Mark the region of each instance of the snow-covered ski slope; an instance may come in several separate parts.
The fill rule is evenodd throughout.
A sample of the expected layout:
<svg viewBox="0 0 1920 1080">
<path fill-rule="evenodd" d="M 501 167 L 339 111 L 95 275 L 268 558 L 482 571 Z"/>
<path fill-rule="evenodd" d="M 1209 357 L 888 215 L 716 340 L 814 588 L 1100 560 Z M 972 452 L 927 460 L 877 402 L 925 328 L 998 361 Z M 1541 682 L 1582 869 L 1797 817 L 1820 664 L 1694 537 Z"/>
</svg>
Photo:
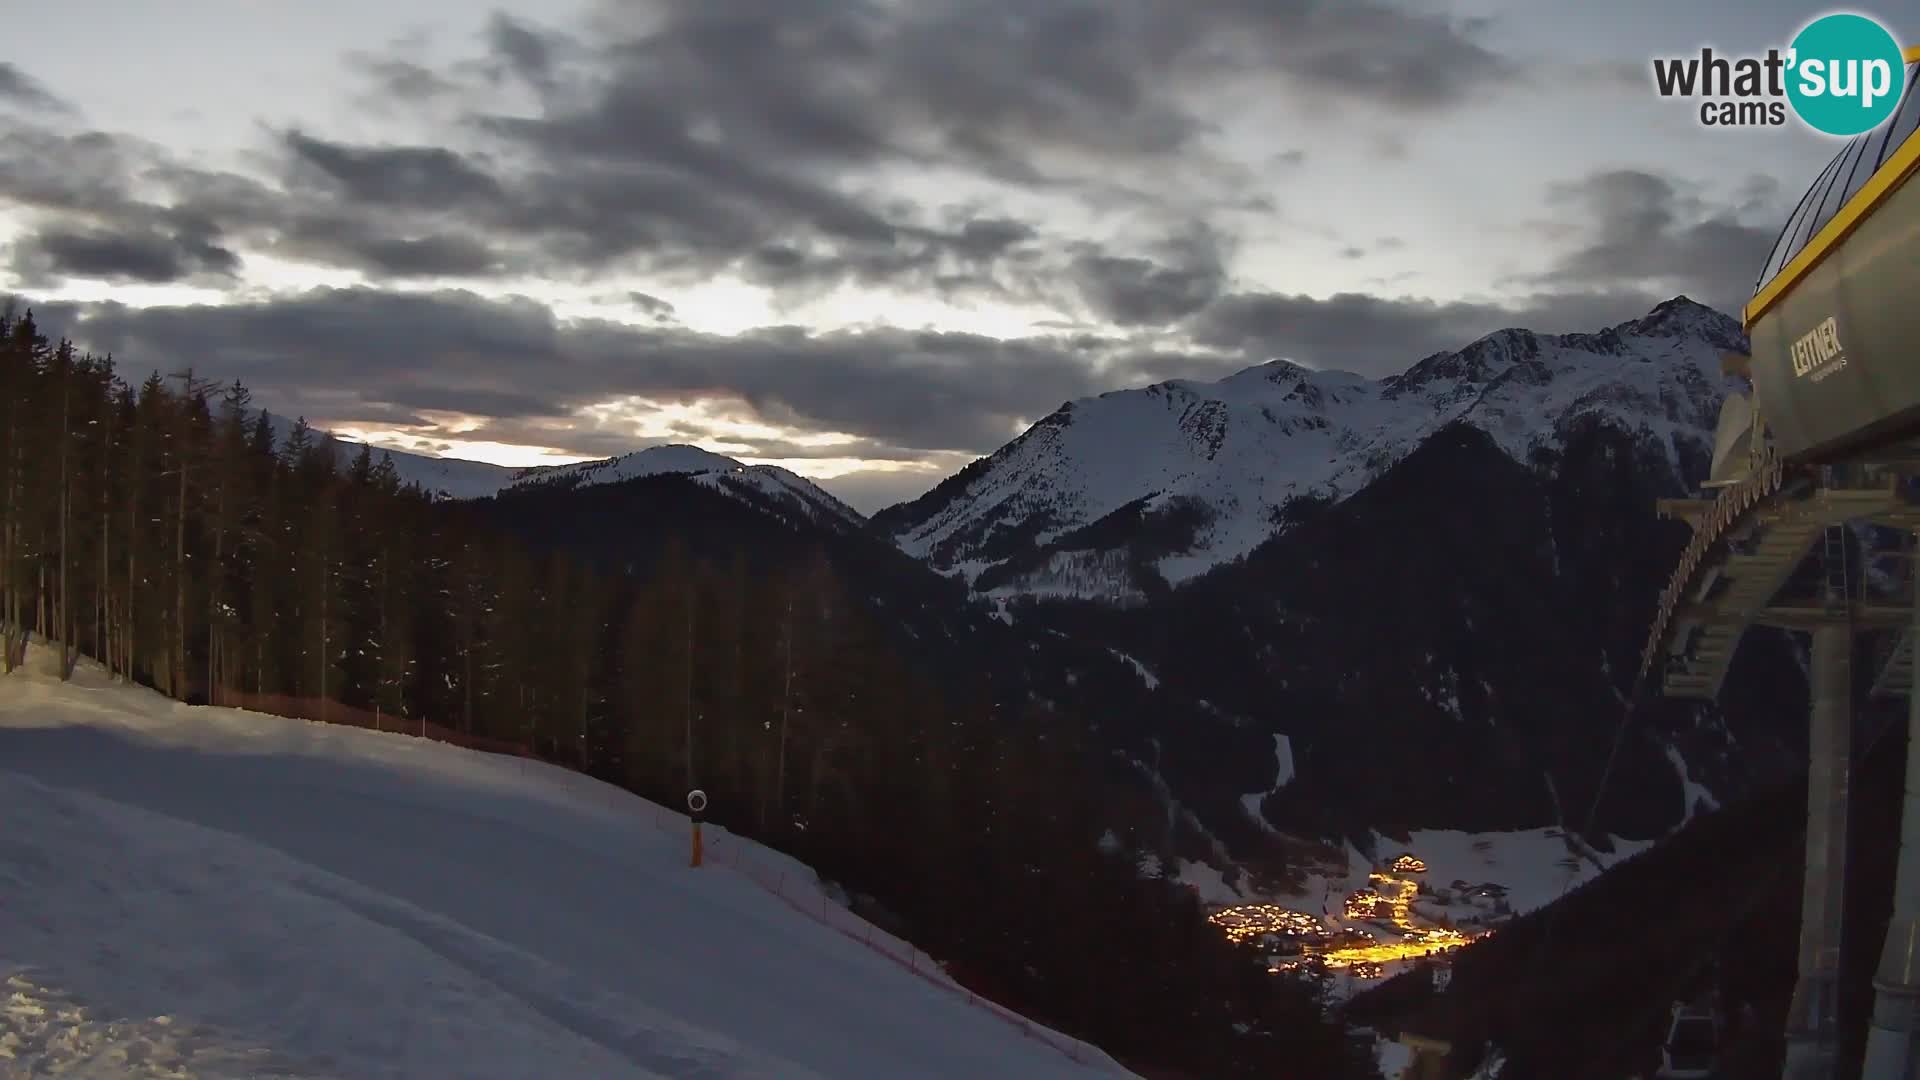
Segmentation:
<svg viewBox="0 0 1920 1080">
<path fill-rule="evenodd" d="M 51 655 L 36 652 L 28 669 L 0 679 L 0 1075 L 376 1078 L 386 1077 L 1035 1078 L 1129 1075 L 1099 1052 L 970 998 L 903 943 L 868 928 L 828 900 L 810 869 L 710 826 L 707 866 L 690 869 L 685 819 L 622 791 L 557 768 L 411 738 L 225 709 L 187 707 L 115 682 L 85 663 L 67 685 L 45 670 Z"/>
</svg>

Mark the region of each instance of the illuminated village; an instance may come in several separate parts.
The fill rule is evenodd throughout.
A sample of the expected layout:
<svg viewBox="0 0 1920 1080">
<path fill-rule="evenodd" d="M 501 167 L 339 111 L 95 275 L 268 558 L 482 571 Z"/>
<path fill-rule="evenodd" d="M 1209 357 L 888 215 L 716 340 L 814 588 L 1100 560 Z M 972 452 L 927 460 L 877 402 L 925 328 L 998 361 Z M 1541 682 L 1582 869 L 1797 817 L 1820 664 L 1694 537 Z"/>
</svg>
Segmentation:
<svg viewBox="0 0 1920 1080">
<path fill-rule="evenodd" d="M 1414 854 L 1401 854 L 1384 869 L 1369 873 L 1367 886 L 1344 896 L 1339 916 L 1320 915 L 1269 904 L 1244 904 L 1220 908 L 1208 920 L 1223 930 L 1231 942 L 1257 948 L 1265 955 L 1269 971 L 1340 971 L 1359 979 L 1382 978 L 1401 962 L 1444 956 L 1491 932 L 1491 927 L 1510 915 L 1502 886 L 1455 881 L 1444 889 L 1422 884 L 1428 866 Z"/>
</svg>

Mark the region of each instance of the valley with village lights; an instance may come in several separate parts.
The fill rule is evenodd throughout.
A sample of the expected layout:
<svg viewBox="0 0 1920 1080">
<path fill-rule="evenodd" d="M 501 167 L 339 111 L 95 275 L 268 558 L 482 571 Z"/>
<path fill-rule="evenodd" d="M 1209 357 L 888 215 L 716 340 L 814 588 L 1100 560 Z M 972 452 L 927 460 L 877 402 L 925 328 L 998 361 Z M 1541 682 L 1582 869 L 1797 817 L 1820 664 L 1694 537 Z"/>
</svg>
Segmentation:
<svg viewBox="0 0 1920 1080">
<path fill-rule="evenodd" d="M 1345 895 L 1338 915 L 1311 913 L 1267 903 L 1224 906 L 1207 917 L 1234 944 L 1258 948 L 1268 955 L 1269 972 L 1345 972 L 1354 980 L 1373 981 L 1397 975 L 1414 961 L 1448 954 L 1492 932 L 1486 922 L 1502 919 L 1509 914 L 1500 885 L 1458 882 L 1438 891 L 1424 882 L 1428 864 L 1411 853 L 1398 856 L 1384 869 L 1367 874 L 1368 886 Z M 1457 919 L 1446 912 L 1456 904 L 1464 909 Z"/>
</svg>

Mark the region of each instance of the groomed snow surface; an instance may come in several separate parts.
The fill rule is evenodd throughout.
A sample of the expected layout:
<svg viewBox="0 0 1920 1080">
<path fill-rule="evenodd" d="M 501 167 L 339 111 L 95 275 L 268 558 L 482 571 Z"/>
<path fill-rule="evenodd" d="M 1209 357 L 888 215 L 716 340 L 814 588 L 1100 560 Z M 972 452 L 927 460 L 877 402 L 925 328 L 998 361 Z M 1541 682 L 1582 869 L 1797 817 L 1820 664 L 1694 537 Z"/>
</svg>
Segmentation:
<svg viewBox="0 0 1920 1080">
<path fill-rule="evenodd" d="M 690 869 L 685 819 L 610 786 L 549 766 L 409 738 L 226 709 L 191 708 L 115 682 L 89 663 L 66 685 L 45 670 L 51 655 L 36 652 L 27 670 L 0 679 L 0 1074 L 136 1077 L 377 1077 L 1034 1078 L 1130 1075 L 1097 1051 L 970 998 L 903 943 L 870 929 L 831 902 L 809 869 L 709 826 L 708 865 Z"/>
</svg>

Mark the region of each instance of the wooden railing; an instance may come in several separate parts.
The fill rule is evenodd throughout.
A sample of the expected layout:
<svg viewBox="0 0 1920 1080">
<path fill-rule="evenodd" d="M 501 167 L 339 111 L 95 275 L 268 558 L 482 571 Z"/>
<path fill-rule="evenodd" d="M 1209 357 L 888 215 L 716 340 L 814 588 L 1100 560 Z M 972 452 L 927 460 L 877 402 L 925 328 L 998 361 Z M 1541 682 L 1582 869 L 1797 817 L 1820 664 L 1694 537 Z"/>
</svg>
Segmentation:
<svg viewBox="0 0 1920 1080">
<path fill-rule="evenodd" d="M 1768 449 L 1752 471 L 1735 483 L 1724 488 L 1705 514 L 1693 523 L 1693 533 L 1660 597 L 1653 624 L 1641 659 L 1636 686 L 1641 685 L 1649 674 L 1655 658 L 1669 631 L 1673 616 L 1709 553 L 1750 511 L 1780 490 L 1785 476 L 1784 465 Z"/>
</svg>

